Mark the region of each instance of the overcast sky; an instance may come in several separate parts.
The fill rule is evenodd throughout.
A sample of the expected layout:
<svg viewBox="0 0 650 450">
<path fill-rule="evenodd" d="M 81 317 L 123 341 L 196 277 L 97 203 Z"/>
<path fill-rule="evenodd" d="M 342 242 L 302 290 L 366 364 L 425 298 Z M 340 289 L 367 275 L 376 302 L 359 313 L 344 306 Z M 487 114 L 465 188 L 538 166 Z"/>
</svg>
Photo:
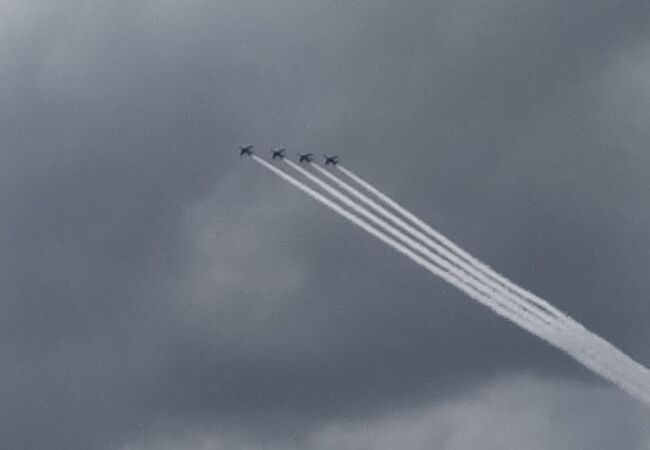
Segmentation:
<svg viewBox="0 0 650 450">
<path fill-rule="evenodd" d="M 264 157 L 271 146 L 286 146 L 290 152 L 338 153 L 347 167 L 370 179 L 471 252 L 568 313 L 645 365 L 650 365 L 650 131 L 650 3 L 576 0 L 298 0 L 68 0 L 5 0 L 0 3 L 0 345 L 0 448 L 26 450 L 404 449 L 471 450 L 647 450 L 650 446 L 650 410 L 566 357 L 473 301 L 237 154 L 237 145 L 253 143 Z"/>
</svg>

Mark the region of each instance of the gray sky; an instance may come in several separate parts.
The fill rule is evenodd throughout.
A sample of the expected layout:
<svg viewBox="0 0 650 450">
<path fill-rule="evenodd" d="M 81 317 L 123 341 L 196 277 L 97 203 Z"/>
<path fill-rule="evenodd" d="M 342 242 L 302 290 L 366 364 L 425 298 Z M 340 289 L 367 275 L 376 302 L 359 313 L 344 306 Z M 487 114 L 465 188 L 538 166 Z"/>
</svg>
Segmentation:
<svg viewBox="0 0 650 450">
<path fill-rule="evenodd" d="M 470 0 L 424 1 L 208 0 L 84 1 L 6 0 L 0 4 L 0 235 L 5 248 L 0 257 L 0 448 L 33 450 L 278 449 L 606 450 L 650 448 L 649 411 L 571 360 L 503 320 L 236 154 L 237 144 L 254 143 L 263 154 L 270 146 L 287 146 L 290 152 L 340 153 L 346 165 L 376 183 L 477 256 L 566 311 L 646 365 L 650 365 L 650 277 L 649 135 L 650 103 L 650 5 L 643 2 Z"/>
</svg>

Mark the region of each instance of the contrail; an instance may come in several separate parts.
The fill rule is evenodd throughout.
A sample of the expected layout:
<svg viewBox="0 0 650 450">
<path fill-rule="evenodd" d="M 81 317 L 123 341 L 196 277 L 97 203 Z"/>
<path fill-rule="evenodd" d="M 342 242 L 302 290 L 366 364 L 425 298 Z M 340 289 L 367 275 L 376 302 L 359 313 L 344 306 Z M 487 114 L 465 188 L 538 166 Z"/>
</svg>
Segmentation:
<svg viewBox="0 0 650 450">
<path fill-rule="evenodd" d="M 578 361 L 618 386 L 633 396 L 645 402 L 650 404 L 650 395 L 646 392 L 611 374 L 606 372 L 594 361 L 580 353 L 576 353 L 572 348 L 571 343 L 564 340 L 564 336 L 553 333 L 549 334 L 544 326 L 540 329 L 539 324 L 533 324 L 528 320 L 516 315 L 513 317 L 510 311 L 495 303 L 484 293 L 464 283 L 446 271 L 428 261 L 407 247 L 345 209 L 323 195 L 310 188 L 290 175 L 254 155 L 254 160 L 283 179 L 326 206 L 409 258 L 435 275 L 442 278 L 482 304 L 488 307 L 503 317 L 507 318 L 533 334 L 543 339 L 572 356 Z"/>
<path fill-rule="evenodd" d="M 464 271 L 453 265 L 421 244 L 366 209 L 303 168 L 289 160 L 284 160 L 284 162 L 297 171 L 341 202 L 380 228 L 394 237 L 400 240 L 408 246 L 427 258 L 435 264 L 443 268 L 458 278 L 464 283 L 479 289 L 485 288 L 483 284 L 473 279 Z M 525 310 L 517 309 L 514 313 L 531 317 Z M 504 302 L 502 298 L 497 297 L 493 301 L 502 306 Z M 533 320 L 538 319 L 543 321 L 543 318 L 533 316 Z M 512 310 L 511 306 L 506 304 L 505 308 Z M 547 325 L 552 325 L 548 322 L 543 322 Z"/>
<path fill-rule="evenodd" d="M 403 207 L 397 202 L 351 171 L 337 164 L 337 169 L 399 213 L 404 217 L 409 220 L 424 232 L 458 255 L 463 259 L 483 272 L 485 276 L 490 277 L 508 289 L 512 290 L 527 298 L 530 297 L 530 301 L 540 308 L 545 310 L 563 320 L 567 316 L 555 307 L 549 304 L 532 293 L 520 287 L 495 271 L 486 264 L 474 257 L 456 244 L 415 215 Z"/>
<path fill-rule="evenodd" d="M 350 185 L 328 171 L 316 165 L 310 165 L 321 174 L 377 212 L 419 240 L 432 250 L 439 253 L 450 262 L 479 281 L 488 285 L 492 290 L 506 296 L 510 300 L 529 313 L 548 324 L 561 330 L 575 331 L 575 337 L 588 347 L 584 348 L 584 352 L 596 351 L 601 346 L 604 353 L 591 355 L 595 358 L 608 358 L 618 359 L 620 364 L 630 366 L 626 372 L 631 375 L 636 374 L 637 382 L 643 385 L 648 383 L 648 377 L 642 373 L 638 374 L 642 367 L 600 337 L 590 332 L 568 316 L 558 310 L 554 313 L 550 312 L 553 306 L 540 299 L 534 304 L 518 292 L 495 280 L 496 276 L 488 276 L 472 264 L 468 257 L 464 259 L 448 248 L 439 243 L 412 226 Z M 621 369 L 615 366 L 610 366 L 611 371 L 617 371 Z"/>
<path fill-rule="evenodd" d="M 485 284 L 472 278 L 466 271 L 452 264 L 409 236 L 369 211 L 337 190 L 303 168 L 291 161 L 285 160 L 285 163 L 297 171 L 348 207 L 352 209 L 369 221 L 405 244 L 425 257 L 430 261 L 439 266 L 456 277 L 462 282 L 480 290 L 485 289 Z M 552 327 L 553 323 L 549 322 L 547 318 L 530 312 L 524 307 L 512 305 L 501 296 L 491 296 L 493 302 L 510 311 L 514 314 L 525 317 L 529 321 L 537 323 L 541 322 L 548 327 Z M 562 331 L 560 327 L 553 331 Z"/>
<path fill-rule="evenodd" d="M 546 323 L 553 325 L 557 324 L 553 317 L 549 317 L 545 310 L 541 310 L 528 302 L 524 301 L 518 296 L 513 296 L 511 291 L 498 284 L 448 249 L 409 224 L 350 185 L 326 170 L 316 165 L 310 165 L 321 174 L 377 212 L 408 233 L 417 239 L 433 251 L 439 253 L 452 264 L 459 268 L 477 280 L 484 283 L 494 290 L 505 295 L 523 309 Z M 560 325 L 559 329 L 565 328 Z"/>
<path fill-rule="evenodd" d="M 429 251 L 421 245 L 388 224 L 335 189 L 301 167 L 290 161 L 285 161 L 293 168 L 344 203 L 381 228 L 399 239 L 403 242 L 446 270 L 456 275 L 463 282 L 483 289 L 486 283 L 489 288 L 496 292 L 497 296 L 490 296 L 493 300 L 510 311 L 514 314 L 527 316 L 528 320 L 539 323 L 555 332 L 567 330 L 553 317 L 529 304 L 518 296 L 494 283 L 479 274 L 480 282 L 468 277 L 467 264 L 460 262 L 466 269 L 459 268 Z M 599 367 L 613 376 L 630 380 L 637 378 L 635 382 L 643 386 L 643 378 L 637 374 L 638 370 L 635 366 L 629 367 L 631 359 L 627 358 L 624 362 L 628 367 L 623 371 L 618 367 L 605 363 Z M 581 340 L 579 351 L 596 361 L 611 356 L 611 352 L 600 353 L 594 352 L 598 346 L 598 342 L 585 343 L 584 334 L 575 334 L 571 335 Z M 366 203 L 376 207 L 386 214 L 401 226 L 404 222 L 345 183 L 339 180 L 338 184 L 348 186 L 350 192 L 357 194 L 359 198 L 367 199 Z M 427 242 L 432 241 L 415 229 L 415 233 Z M 454 258 L 452 253 L 446 252 L 447 256 L 459 263 L 458 258 Z M 443 250 L 435 243 L 431 243 L 437 251 Z M 313 166 L 325 174 L 330 174 L 317 166 Z M 468 270 L 477 273 L 470 265 Z M 504 303 L 503 294 L 509 299 Z M 339 179 L 332 175 L 330 179 Z M 413 228 L 405 224 L 408 230 Z"/>
<path fill-rule="evenodd" d="M 456 277 L 433 263 L 427 260 L 393 238 L 389 237 L 386 233 L 381 231 L 376 227 L 365 222 L 356 215 L 348 211 L 336 203 L 302 183 L 295 178 L 269 163 L 258 157 L 254 157 L 254 160 L 317 200 L 371 234 L 412 259 L 436 275 L 456 286 L 489 308 L 492 309 L 500 315 L 506 317 L 525 328 L 529 329 L 528 319 L 517 316 L 513 317 L 510 312 L 499 304 L 494 302 L 483 293 L 472 287 L 466 285 Z M 535 334 L 539 336 L 539 332 L 535 330 L 529 330 Z"/>
<path fill-rule="evenodd" d="M 618 361 L 618 363 L 627 368 L 626 372 L 630 375 L 634 376 L 645 392 L 650 392 L 650 371 L 604 339 L 587 329 L 583 325 L 544 300 L 514 283 L 465 251 L 432 227 L 366 181 L 351 171 L 341 166 L 336 166 L 341 172 L 378 198 L 448 249 L 456 254 L 468 264 L 473 266 L 487 277 L 512 293 L 520 296 L 534 305 L 552 315 L 575 332 L 576 338 L 593 349 L 599 349 L 602 353 L 592 356 L 596 358 L 606 357 Z M 611 370 L 620 370 L 613 366 Z M 589 348 L 584 351 L 591 351 Z"/>
</svg>

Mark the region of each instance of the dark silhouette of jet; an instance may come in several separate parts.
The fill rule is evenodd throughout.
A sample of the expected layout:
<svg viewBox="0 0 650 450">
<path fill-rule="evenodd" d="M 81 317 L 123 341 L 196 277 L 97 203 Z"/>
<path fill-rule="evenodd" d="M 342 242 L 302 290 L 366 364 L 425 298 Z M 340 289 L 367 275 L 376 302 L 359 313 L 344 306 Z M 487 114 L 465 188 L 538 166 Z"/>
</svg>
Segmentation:
<svg viewBox="0 0 650 450">
<path fill-rule="evenodd" d="M 285 157 L 286 149 L 282 148 L 279 149 L 271 150 L 272 154 L 272 158 L 273 160 L 278 159 L 282 160 Z"/>
<path fill-rule="evenodd" d="M 248 145 L 246 146 L 240 146 L 239 148 L 239 152 L 240 156 L 248 155 L 249 156 L 253 154 L 253 145 Z"/>
<path fill-rule="evenodd" d="M 306 163 L 308 164 L 312 162 L 313 160 L 313 154 L 311 153 L 299 153 L 299 163 Z"/>
<path fill-rule="evenodd" d="M 325 166 L 330 165 L 335 166 L 339 163 L 338 156 L 339 155 L 327 156 L 329 155 L 324 155 L 325 163 L 324 161 Z"/>
</svg>

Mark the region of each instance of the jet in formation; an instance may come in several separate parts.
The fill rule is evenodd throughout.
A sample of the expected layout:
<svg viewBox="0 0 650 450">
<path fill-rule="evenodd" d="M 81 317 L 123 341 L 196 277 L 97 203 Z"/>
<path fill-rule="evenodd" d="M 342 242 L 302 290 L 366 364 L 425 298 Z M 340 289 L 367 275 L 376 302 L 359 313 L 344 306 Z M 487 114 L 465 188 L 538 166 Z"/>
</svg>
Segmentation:
<svg viewBox="0 0 650 450">
<path fill-rule="evenodd" d="M 248 155 L 249 156 L 253 154 L 253 145 L 249 145 L 245 146 L 240 146 L 239 148 L 240 156 Z"/>
<path fill-rule="evenodd" d="M 323 157 L 325 161 L 324 163 L 326 167 L 327 166 L 329 165 L 336 166 L 339 162 L 338 155 L 328 156 L 329 155 L 324 155 Z"/>
<path fill-rule="evenodd" d="M 283 160 L 286 156 L 286 149 L 284 148 L 271 149 L 271 159 L 274 160 L 278 159 Z M 313 153 L 298 153 L 298 162 L 301 163 L 309 164 L 314 161 L 314 157 Z M 323 155 L 325 167 L 330 165 L 335 166 L 339 163 L 339 159 L 338 155 Z M 247 145 L 245 146 L 239 146 L 239 156 L 251 156 L 254 154 L 253 145 Z"/>
<path fill-rule="evenodd" d="M 272 154 L 272 160 L 279 159 L 281 160 L 285 158 L 286 154 L 286 149 L 282 148 L 278 148 L 280 149 L 271 150 Z"/>
</svg>

